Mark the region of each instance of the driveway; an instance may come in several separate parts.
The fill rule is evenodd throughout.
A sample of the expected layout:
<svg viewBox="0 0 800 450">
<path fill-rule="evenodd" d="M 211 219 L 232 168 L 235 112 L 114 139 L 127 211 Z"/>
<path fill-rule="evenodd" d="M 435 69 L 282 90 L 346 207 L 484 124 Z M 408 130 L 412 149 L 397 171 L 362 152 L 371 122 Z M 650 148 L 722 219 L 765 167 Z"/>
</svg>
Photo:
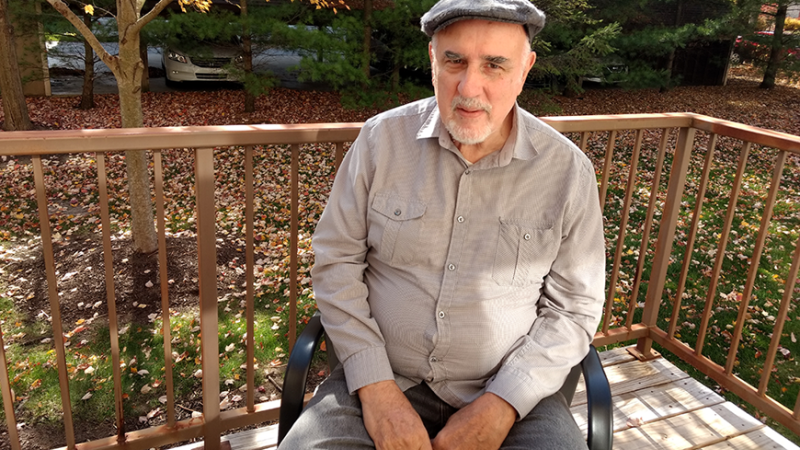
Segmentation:
<svg viewBox="0 0 800 450">
<path fill-rule="evenodd" d="M 68 70 L 56 72 L 50 79 L 52 95 L 81 95 L 83 80 L 82 75 L 67 74 L 72 70 L 83 71 L 83 43 L 47 41 L 46 46 L 48 53 L 48 67 L 52 69 L 57 68 Z M 258 73 L 270 72 L 280 80 L 280 87 L 303 90 L 331 90 L 325 84 L 302 82 L 298 80 L 299 71 L 294 68 L 300 64 L 301 56 L 296 52 L 279 49 L 266 49 L 256 53 L 253 58 L 254 70 Z M 241 84 L 226 82 L 204 82 L 184 83 L 174 87 L 166 86 L 161 59 L 162 52 L 160 47 L 148 47 L 148 64 L 152 71 L 163 75 L 150 77 L 150 91 L 155 92 L 172 92 L 229 89 L 241 89 Z M 95 70 L 94 93 L 99 94 L 117 93 L 116 80 L 106 65 L 100 61 L 95 61 Z M 118 43 L 102 43 L 103 47 L 112 55 L 118 54 Z"/>
</svg>

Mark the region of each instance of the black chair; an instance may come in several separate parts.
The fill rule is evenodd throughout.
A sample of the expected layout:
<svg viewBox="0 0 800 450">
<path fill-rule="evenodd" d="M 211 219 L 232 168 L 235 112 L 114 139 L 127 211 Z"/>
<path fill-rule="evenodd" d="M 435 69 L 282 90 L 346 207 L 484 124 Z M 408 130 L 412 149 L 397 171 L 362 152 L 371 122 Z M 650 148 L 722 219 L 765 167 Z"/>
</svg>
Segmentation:
<svg viewBox="0 0 800 450">
<path fill-rule="evenodd" d="M 612 401 L 610 387 L 595 347 L 590 345 L 590 350 L 580 365 L 572 369 L 560 391 L 565 396 L 567 403 L 571 404 L 581 372 L 584 376 L 588 405 L 588 436 L 587 443 L 590 450 L 611 450 L 613 435 Z M 314 352 L 324 332 L 319 314 L 315 314 L 311 319 L 297 340 L 290 356 L 286 371 L 282 394 L 278 434 L 278 444 L 282 441 L 303 410 L 306 384 Z M 332 369 L 338 364 L 331 342 L 327 341 L 328 362 Z"/>
</svg>

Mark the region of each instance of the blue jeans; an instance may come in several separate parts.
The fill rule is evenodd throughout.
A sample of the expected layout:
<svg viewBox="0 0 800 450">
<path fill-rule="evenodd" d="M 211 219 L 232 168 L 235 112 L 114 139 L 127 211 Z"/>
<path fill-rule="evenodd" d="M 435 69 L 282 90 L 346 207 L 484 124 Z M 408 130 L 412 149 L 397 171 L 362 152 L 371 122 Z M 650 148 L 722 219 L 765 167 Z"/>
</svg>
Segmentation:
<svg viewBox="0 0 800 450">
<path fill-rule="evenodd" d="M 343 370 L 340 364 L 323 384 L 280 445 L 280 450 L 296 450 L 375 449 L 374 445 L 363 423 L 360 402 L 357 395 L 349 395 Z M 553 450 L 574 450 L 587 448 L 581 432 L 572 417 L 563 395 L 557 393 L 544 399 L 523 419 L 515 423 L 502 445 L 503 450 L 530 449 Z M 439 399 L 426 384 L 423 383 L 406 391 L 405 395 L 419 415 L 431 438 L 436 436 L 456 409 Z"/>
</svg>

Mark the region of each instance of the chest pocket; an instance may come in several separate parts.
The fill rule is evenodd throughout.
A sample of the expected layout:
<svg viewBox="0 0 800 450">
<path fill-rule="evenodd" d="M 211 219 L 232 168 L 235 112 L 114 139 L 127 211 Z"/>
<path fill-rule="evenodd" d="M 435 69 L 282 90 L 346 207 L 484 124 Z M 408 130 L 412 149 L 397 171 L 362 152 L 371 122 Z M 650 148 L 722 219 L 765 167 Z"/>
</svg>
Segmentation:
<svg viewBox="0 0 800 450">
<path fill-rule="evenodd" d="M 495 258 L 492 275 L 493 280 L 499 285 L 522 287 L 543 279 L 548 273 L 558 251 L 558 242 L 555 231 L 551 225 L 537 224 L 528 223 L 524 220 L 500 218 L 500 224 Z"/>
<path fill-rule="evenodd" d="M 422 251 L 418 245 L 422 222 L 426 207 L 424 203 L 414 200 L 405 199 L 389 194 L 378 194 L 373 198 L 372 208 L 382 220 L 383 225 L 382 234 L 380 238 L 379 253 L 382 259 L 392 265 L 407 264 L 411 262 L 415 253 Z"/>
</svg>

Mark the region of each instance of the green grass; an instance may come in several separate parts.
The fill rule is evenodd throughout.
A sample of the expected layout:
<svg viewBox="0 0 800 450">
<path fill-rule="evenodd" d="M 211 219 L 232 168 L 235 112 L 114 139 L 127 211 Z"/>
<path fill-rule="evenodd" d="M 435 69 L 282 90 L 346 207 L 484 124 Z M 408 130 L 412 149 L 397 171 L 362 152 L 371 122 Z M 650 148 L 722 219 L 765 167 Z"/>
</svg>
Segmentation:
<svg viewBox="0 0 800 450">
<path fill-rule="evenodd" d="M 109 329 L 104 325 L 93 325 L 69 339 L 70 344 L 65 350 L 73 415 L 76 419 L 95 422 L 114 416 L 115 401 L 112 358 Z M 26 345 L 12 343 L 7 349 L 9 361 L 14 361 L 9 372 L 18 403 L 24 401 L 24 416 L 35 421 L 58 423 L 61 419 L 61 404 L 56 353 L 50 340 L 44 337 L 50 332 L 48 327 L 40 322 L 26 325 L 22 321 L 11 327 L 10 331 L 36 336 L 37 340 Z M 160 317 L 147 324 L 121 324 L 119 341 L 124 412 L 126 416 L 141 416 L 159 407 L 166 409 L 158 399 L 166 394 L 162 324 Z M 173 375 L 175 395 L 179 400 L 198 399 L 202 390 L 201 379 L 194 375 L 201 367 L 199 319 L 196 311 L 172 311 L 169 317 L 174 360 Z M 246 378 L 246 330 L 245 311 L 237 299 L 219 303 L 220 390 L 231 391 L 244 386 Z M 255 304 L 255 352 L 257 386 L 264 382 L 264 371 L 273 361 L 277 364 L 285 363 L 288 345 L 287 337 L 288 309 L 282 301 L 269 297 L 259 297 Z M 22 319 L 16 316 L 8 298 L 2 300 L 5 324 Z M 308 311 L 312 303 L 307 297 L 299 300 L 301 314 Z M 280 326 L 276 331 L 271 328 L 276 321 Z"/>
</svg>

